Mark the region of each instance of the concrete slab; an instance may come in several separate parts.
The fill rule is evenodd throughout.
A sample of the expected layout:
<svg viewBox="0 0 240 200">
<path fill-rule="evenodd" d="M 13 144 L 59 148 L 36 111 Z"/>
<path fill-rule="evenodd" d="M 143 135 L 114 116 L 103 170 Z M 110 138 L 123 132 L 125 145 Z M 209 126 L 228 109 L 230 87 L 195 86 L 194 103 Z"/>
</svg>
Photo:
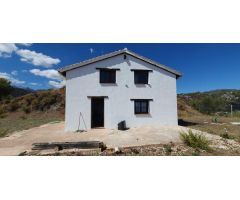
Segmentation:
<svg viewBox="0 0 240 200">
<path fill-rule="evenodd" d="M 0 139 L 0 155 L 17 155 L 22 152 L 26 150 L 30 150 L 33 143 L 40 142 L 68 142 L 87 141 L 91 140 L 100 141 L 104 142 L 108 147 L 123 147 L 144 145 L 155 144 L 162 144 L 172 142 L 177 143 L 181 143 L 179 136 L 179 132 L 182 130 L 186 132 L 187 128 L 179 126 L 155 126 L 157 127 L 148 126 L 133 128 L 125 131 L 121 131 L 109 129 L 93 129 L 87 132 L 81 132 L 77 133 L 69 132 L 64 132 L 64 122 L 54 124 L 46 124 L 42 126 L 14 133 L 7 137 Z"/>
</svg>

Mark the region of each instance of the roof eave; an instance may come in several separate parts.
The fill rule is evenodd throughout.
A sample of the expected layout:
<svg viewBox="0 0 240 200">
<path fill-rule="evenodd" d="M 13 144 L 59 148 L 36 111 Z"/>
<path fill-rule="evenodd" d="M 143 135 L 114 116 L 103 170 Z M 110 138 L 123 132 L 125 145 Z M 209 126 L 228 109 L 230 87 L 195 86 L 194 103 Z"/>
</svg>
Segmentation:
<svg viewBox="0 0 240 200">
<path fill-rule="evenodd" d="M 116 56 L 120 55 L 125 53 L 141 60 L 153 65 L 162 69 L 169 72 L 170 73 L 175 74 L 177 79 L 183 75 L 179 72 L 161 64 L 157 63 L 156 62 L 142 56 L 130 51 L 126 48 L 124 49 L 107 54 L 94 58 L 78 63 L 71 65 L 58 69 L 58 72 L 64 76 L 66 76 L 66 72 L 72 70 L 76 68 L 85 66 L 92 63 L 100 61 Z"/>
</svg>

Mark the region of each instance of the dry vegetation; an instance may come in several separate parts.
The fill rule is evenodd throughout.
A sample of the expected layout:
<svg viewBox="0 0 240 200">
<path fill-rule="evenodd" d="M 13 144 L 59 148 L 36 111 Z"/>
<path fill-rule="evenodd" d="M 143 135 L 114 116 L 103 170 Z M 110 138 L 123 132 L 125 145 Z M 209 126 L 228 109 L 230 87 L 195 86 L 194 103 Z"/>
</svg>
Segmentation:
<svg viewBox="0 0 240 200">
<path fill-rule="evenodd" d="M 27 129 L 34 127 L 39 126 L 43 124 L 55 121 L 60 121 L 64 120 L 65 95 L 64 88 L 59 90 L 53 90 L 43 91 L 35 93 L 31 93 L 20 97 L 14 98 L 7 98 L 1 101 L 0 108 L 0 137 L 3 137 L 12 132 Z"/>
<path fill-rule="evenodd" d="M 185 99 L 179 98 L 178 99 L 178 109 L 179 121 L 180 125 L 182 125 L 198 130 L 222 136 L 224 138 L 230 139 L 234 139 L 238 141 L 240 140 L 240 125 L 236 125 L 230 123 L 232 122 L 240 122 L 240 117 L 235 116 L 233 117 L 229 116 L 225 116 L 209 115 L 203 114 L 197 111 L 188 104 Z"/>
</svg>

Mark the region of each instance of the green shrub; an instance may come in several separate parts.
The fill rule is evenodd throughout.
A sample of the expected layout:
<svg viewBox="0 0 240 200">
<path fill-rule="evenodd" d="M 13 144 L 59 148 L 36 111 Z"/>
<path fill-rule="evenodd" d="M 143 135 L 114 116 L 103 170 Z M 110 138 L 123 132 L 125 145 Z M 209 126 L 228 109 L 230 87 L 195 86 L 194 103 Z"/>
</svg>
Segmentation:
<svg viewBox="0 0 240 200">
<path fill-rule="evenodd" d="M 235 137 L 231 135 L 229 135 L 229 134 L 225 132 L 225 133 L 220 134 L 221 137 L 225 139 L 234 139 Z"/>
<path fill-rule="evenodd" d="M 25 96 L 24 100 L 25 100 L 27 106 L 31 105 L 33 100 L 35 99 L 35 95 L 34 94 L 30 94 L 26 96 Z"/>
<path fill-rule="evenodd" d="M 10 81 L 3 78 L 0 78 L 0 100 L 1 100 L 10 95 L 13 88 L 12 89 L 11 83 Z"/>
<path fill-rule="evenodd" d="M 210 142 L 209 141 L 205 136 L 198 134 L 194 134 L 190 128 L 188 131 L 189 132 L 180 132 L 180 136 L 184 143 L 189 146 L 197 149 L 198 148 L 204 150 L 209 151 L 212 149 L 209 146 Z"/>
<path fill-rule="evenodd" d="M 37 98 L 33 100 L 32 103 L 32 109 L 34 110 L 38 110 L 39 108 L 39 102 Z"/>
<path fill-rule="evenodd" d="M 26 120 L 28 118 L 24 115 L 22 115 L 19 117 L 23 120 Z"/>
<path fill-rule="evenodd" d="M 7 129 L 0 129 L 0 137 L 5 137 L 7 135 L 8 131 Z"/>
<path fill-rule="evenodd" d="M 13 101 L 9 104 L 8 108 L 10 112 L 12 112 L 17 111 L 20 106 L 19 105 L 17 101 Z"/>
<path fill-rule="evenodd" d="M 163 147 L 167 155 L 170 155 L 172 151 L 171 144 L 164 144 Z"/>
<path fill-rule="evenodd" d="M 213 96 L 206 96 L 206 97 L 194 100 L 192 100 L 191 105 L 196 109 L 201 112 L 205 114 L 212 114 L 218 111 L 224 110 L 226 104 L 221 98 L 217 98 Z"/>
<path fill-rule="evenodd" d="M 38 109 L 42 111 L 49 109 L 53 104 L 57 103 L 56 98 L 57 96 L 54 94 L 49 93 L 51 92 L 44 92 L 40 94 L 39 99 L 38 105 Z"/>
<path fill-rule="evenodd" d="M 29 114 L 31 111 L 30 107 L 28 106 L 23 106 L 22 110 L 27 114 Z"/>
<path fill-rule="evenodd" d="M 6 111 L 3 107 L 0 107 L 0 118 L 5 118 L 7 116 Z"/>
</svg>

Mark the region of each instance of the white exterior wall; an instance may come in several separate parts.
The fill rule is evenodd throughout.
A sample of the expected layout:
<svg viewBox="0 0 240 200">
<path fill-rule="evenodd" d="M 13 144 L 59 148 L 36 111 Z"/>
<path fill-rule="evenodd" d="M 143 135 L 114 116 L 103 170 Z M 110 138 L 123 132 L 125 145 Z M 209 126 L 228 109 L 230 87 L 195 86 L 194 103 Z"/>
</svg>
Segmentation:
<svg viewBox="0 0 240 200">
<path fill-rule="evenodd" d="M 79 114 L 81 111 L 88 130 L 91 128 L 91 99 L 86 96 L 107 96 L 109 97 L 104 99 L 104 127 L 109 128 L 116 129 L 119 122 L 125 120 L 128 127 L 133 127 L 145 125 L 177 125 L 177 108 L 176 85 L 176 75 L 173 74 L 140 60 L 128 55 L 125 61 L 122 54 L 118 56 L 98 62 L 90 64 L 86 66 L 67 71 L 66 76 L 66 114 L 65 118 L 66 122 L 65 129 L 67 131 L 75 131 L 78 129 L 79 119 Z M 101 68 L 105 67 L 120 68 L 120 71 L 116 71 L 116 84 L 103 84 L 99 83 L 99 70 L 95 69 L 99 67 Z M 142 114 L 134 115 L 134 102 L 129 99 L 152 99 L 154 100 L 149 102 L 150 115 L 144 115 Z M 130 69 L 149 69 L 154 71 L 149 73 L 149 85 L 138 85 L 134 84 L 134 72 Z M 82 118 L 80 124 L 81 124 L 80 129 L 85 129 Z"/>
</svg>

